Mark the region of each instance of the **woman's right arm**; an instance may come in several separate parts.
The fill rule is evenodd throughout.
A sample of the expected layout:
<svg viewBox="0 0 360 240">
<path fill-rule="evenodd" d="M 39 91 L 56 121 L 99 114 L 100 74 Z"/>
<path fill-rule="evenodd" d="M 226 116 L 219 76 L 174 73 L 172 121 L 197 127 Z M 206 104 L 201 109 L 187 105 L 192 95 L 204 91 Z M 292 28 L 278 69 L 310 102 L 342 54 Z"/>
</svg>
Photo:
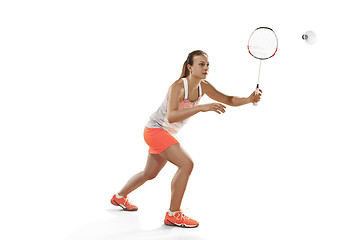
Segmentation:
<svg viewBox="0 0 360 240">
<path fill-rule="evenodd" d="M 169 98 L 167 113 L 167 118 L 170 123 L 179 122 L 184 120 L 200 112 L 213 111 L 214 111 L 220 114 L 225 112 L 225 106 L 219 103 L 214 103 L 202 105 L 199 105 L 186 109 L 179 110 L 178 108 L 182 93 L 182 82 L 176 82 L 170 87 L 168 99 Z"/>
</svg>

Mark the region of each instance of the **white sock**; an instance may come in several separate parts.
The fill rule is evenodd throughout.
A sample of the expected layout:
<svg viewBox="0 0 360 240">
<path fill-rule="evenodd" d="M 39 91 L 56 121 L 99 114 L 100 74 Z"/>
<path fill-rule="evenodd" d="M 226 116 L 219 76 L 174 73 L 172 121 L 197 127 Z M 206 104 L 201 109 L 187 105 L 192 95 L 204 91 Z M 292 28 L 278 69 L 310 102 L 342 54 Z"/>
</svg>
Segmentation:
<svg viewBox="0 0 360 240">
<path fill-rule="evenodd" d="M 169 216 L 173 216 L 177 211 L 173 212 L 169 210 L 171 209 L 168 210 Z"/>
<path fill-rule="evenodd" d="M 116 198 L 119 199 L 123 197 L 123 196 L 116 194 Z"/>
</svg>

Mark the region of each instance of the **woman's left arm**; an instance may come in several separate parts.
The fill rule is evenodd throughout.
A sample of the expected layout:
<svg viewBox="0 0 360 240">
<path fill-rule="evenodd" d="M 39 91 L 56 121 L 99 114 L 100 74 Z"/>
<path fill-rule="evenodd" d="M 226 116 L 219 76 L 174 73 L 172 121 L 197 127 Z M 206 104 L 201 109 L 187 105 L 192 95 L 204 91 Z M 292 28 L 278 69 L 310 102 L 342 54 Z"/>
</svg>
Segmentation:
<svg viewBox="0 0 360 240">
<path fill-rule="evenodd" d="M 225 94 L 222 93 L 216 89 L 208 82 L 204 80 L 203 80 L 201 85 L 204 93 L 212 99 L 219 102 L 232 106 L 239 106 L 244 105 L 249 103 L 258 102 L 260 99 L 261 93 L 257 95 L 255 95 L 255 91 L 248 97 L 247 98 L 243 98 L 234 96 L 229 96 Z M 261 89 L 260 92 L 262 92 Z"/>
</svg>

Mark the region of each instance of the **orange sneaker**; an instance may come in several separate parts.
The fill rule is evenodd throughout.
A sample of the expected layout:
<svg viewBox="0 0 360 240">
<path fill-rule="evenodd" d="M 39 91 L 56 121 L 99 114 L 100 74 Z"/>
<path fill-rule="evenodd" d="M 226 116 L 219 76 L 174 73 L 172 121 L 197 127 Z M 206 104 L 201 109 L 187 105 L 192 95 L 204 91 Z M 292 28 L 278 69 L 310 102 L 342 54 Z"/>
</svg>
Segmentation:
<svg viewBox="0 0 360 240">
<path fill-rule="evenodd" d="M 198 226 L 199 224 L 198 222 L 186 216 L 179 210 L 172 216 L 169 215 L 169 212 L 167 212 L 164 220 L 164 223 L 169 226 L 176 226 L 188 228 L 193 228 Z"/>
<path fill-rule="evenodd" d="M 124 210 L 129 211 L 137 211 L 138 209 L 138 207 L 132 204 L 127 196 L 125 196 L 121 198 L 117 198 L 115 193 L 115 195 L 112 197 L 111 202 L 113 205 L 122 207 Z"/>
</svg>

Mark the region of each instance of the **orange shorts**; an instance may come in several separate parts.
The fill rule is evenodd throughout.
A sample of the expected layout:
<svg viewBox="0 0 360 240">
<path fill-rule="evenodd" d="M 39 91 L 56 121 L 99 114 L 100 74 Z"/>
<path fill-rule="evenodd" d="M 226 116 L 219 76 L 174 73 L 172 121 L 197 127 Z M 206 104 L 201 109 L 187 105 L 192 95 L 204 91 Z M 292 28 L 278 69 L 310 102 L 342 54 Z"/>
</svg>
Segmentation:
<svg viewBox="0 0 360 240">
<path fill-rule="evenodd" d="M 145 127 L 144 132 L 144 139 L 148 146 L 149 144 L 149 153 L 152 154 L 159 154 L 161 153 L 168 148 L 173 145 L 179 143 L 171 134 L 164 130 L 159 128 L 149 128 Z"/>
</svg>

